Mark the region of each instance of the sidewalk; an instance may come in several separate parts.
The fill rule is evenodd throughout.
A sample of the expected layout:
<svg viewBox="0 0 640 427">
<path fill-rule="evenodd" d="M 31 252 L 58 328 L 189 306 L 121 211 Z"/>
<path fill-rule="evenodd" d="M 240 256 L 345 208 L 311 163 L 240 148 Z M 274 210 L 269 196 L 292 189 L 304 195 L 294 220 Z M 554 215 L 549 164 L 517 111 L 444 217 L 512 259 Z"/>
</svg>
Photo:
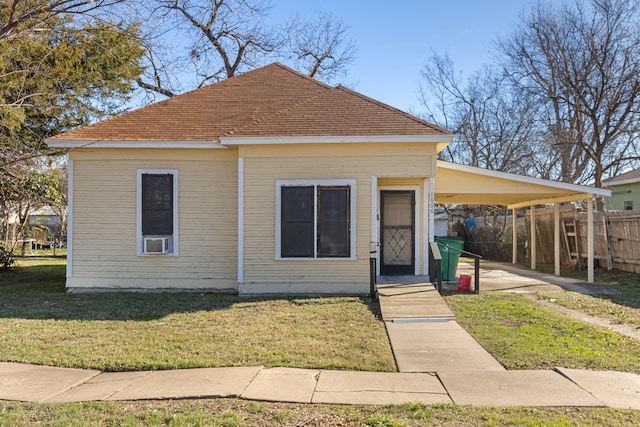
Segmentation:
<svg viewBox="0 0 640 427">
<path fill-rule="evenodd" d="M 551 371 L 450 371 L 430 373 L 385 373 L 254 367 L 216 368 L 122 373 L 103 373 L 96 371 L 59 368 L 9 363 L 0 363 L 0 399 L 6 400 L 36 402 L 62 402 L 216 398 L 239 398 L 251 400 L 308 403 L 323 403 L 383 405 L 419 402 L 427 404 L 452 403 L 463 405 L 502 406 L 591 406 L 640 409 L 640 376 L 631 373 L 576 370 L 559 368 Z"/>
<path fill-rule="evenodd" d="M 395 373 L 361 372 L 288 368 L 239 367 L 117 373 L 8 363 L 0 363 L 0 400 L 44 402 L 111 401 L 150 399 L 235 398 L 264 401 L 382 405 L 418 402 L 427 404 L 446 403 L 489 406 L 593 406 L 640 409 L 640 375 L 613 371 L 594 371 L 559 368 L 551 370 L 507 371 L 455 322 L 455 318 L 444 301 L 429 283 L 412 283 L 409 277 L 406 283 L 388 283 L 380 286 L 381 309 L 399 371 Z M 524 277 L 499 266 L 481 270 L 481 288 L 516 288 L 520 291 L 558 285 L 545 277 Z M 586 286 L 573 280 L 567 286 Z"/>
</svg>

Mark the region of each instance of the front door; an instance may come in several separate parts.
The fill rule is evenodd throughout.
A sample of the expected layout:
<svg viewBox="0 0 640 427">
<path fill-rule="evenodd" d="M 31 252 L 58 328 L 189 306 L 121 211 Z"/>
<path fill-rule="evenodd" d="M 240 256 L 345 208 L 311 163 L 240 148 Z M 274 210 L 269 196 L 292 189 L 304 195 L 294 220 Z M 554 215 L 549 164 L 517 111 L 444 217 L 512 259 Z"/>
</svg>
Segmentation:
<svg viewBox="0 0 640 427">
<path fill-rule="evenodd" d="M 415 199 L 415 191 L 381 191 L 381 257 L 380 274 L 385 275 L 415 275 L 415 217 L 414 213 Z"/>
</svg>

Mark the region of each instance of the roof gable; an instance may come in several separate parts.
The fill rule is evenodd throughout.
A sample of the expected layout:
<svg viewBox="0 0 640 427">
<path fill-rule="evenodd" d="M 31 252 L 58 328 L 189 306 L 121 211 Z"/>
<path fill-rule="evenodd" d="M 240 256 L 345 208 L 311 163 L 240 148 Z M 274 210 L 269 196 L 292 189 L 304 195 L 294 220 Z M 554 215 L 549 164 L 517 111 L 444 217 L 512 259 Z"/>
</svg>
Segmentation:
<svg viewBox="0 0 640 427">
<path fill-rule="evenodd" d="M 51 145 L 65 146 L 63 141 L 220 141 L 220 137 L 328 136 L 415 135 L 439 135 L 450 137 L 451 133 L 439 127 L 343 87 L 331 87 L 280 64 L 275 63 L 145 107 L 48 139 Z"/>
<path fill-rule="evenodd" d="M 603 184 L 607 186 L 614 186 L 619 185 L 632 184 L 640 181 L 640 169 L 636 169 L 616 176 L 603 181 Z"/>
</svg>

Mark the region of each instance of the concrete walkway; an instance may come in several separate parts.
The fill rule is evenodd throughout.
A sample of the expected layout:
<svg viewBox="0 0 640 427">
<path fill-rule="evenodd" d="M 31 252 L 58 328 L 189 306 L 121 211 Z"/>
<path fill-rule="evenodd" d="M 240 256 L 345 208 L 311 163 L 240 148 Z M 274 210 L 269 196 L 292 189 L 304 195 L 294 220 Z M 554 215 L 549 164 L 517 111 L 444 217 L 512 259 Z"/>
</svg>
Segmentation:
<svg viewBox="0 0 640 427">
<path fill-rule="evenodd" d="M 380 307 L 399 372 L 434 372 L 479 370 L 504 371 L 503 367 L 456 322 L 453 314 L 443 299 L 431 283 L 420 282 L 414 283 L 420 276 L 401 277 L 405 282 L 378 284 Z"/>
<path fill-rule="evenodd" d="M 400 373 L 358 372 L 287 368 L 239 367 L 115 373 L 8 363 L 0 363 L 0 400 L 43 402 L 111 401 L 149 399 L 236 398 L 265 401 L 381 405 L 420 402 L 427 404 L 444 403 L 491 406 L 595 406 L 640 409 L 640 375 L 613 371 L 594 371 L 558 368 L 551 370 L 506 371 L 460 327 L 439 294 L 426 283 L 409 279 L 380 285 L 381 308 Z M 495 277 L 502 281 L 502 285 L 496 282 L 494 287 L 524 287 L 512 273 L 502 269 Z M 535 286 L 558 285 L 540 280 L 537 276 Z M 491 273 L 483 270 L 486 279 Z"/>
<path fill-rule="evenodd" d="M 54 403 L 88 401 L 109 401 L 165 399 L 236 398 L 264 401 L 380 405 L 420 402 L 425 404 L 448 403 L 489 406 L 591 406 L 640 409 L 640 376 L 624 372 L 575 370 L 567 369 L 524 371 L 459 370 L 430 373 L 386 373 L 339 371 L 286 368 L 239 367 L 235 368 L 211 368 L 121 373 L 105 373 L 94 371 L 8 363 L 0 363 L 0 400 Z"/>
</svg>

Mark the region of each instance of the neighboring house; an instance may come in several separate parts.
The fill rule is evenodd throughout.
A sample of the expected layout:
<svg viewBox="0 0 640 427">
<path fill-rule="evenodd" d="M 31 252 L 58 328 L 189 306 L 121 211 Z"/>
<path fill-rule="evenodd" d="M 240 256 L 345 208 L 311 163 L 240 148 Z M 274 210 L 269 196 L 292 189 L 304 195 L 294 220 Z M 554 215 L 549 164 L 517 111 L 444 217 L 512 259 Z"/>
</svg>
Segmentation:
<svg viewBox="0 0 640 427">
<path fill-rule="evenodd" d="M 44 206 L 40 208 L 29 212 L 27 216 L 27 223 L 28 229 L 21 232 L 20 221 L 20 215 L 15 212 L 8 211 L 0 229 L 4 228 L 2 234 L 5 241 L 9 242 L 21 239 L 31 239 L 38 244 L 48 244 L 60 237 L 60 235 L 63 225 L 63 221 L 54 208 L 50 206 Z M 17 236 L 20 232 L 21 236 Z"/>
<path fill-rule="evenodd" d="M 610 189 L 612 193 L 607 207 L 614 210 L 636 210 L 640 209 L 640 169 L 636 169 L 629 172 L 621 174 L 603 181 L 603 185 Z"/>
<path fill-rule="evenodd" d="M 377 274 L 428 274 L 428 250 L 434 234 L 433 212 L 436 170 L 446 166 L 448 173 L 472 177 L 465 185 L 442 185 L 443 199 L 464 203 L 454 192 L 473 189 L 473 175 L 481 170 L 438 163 L 436 156 L 454 137 L 448 131 L 343 87 L 330 87 L 277 63 L 47 140 L 49 146 L 69 148 L 69 191 L 67 289 L 195 289 L 270 294 L 361 294 L 369 291 L 370 258 L 377 259 Z M 493 203 L 508 194 L 516 201 L 574 195 L 590 191 L 582 187 L 519 179 L 514 185 L 499 185 L 508 174 L 491 174 L 477 178 L 499 192 L 485 198 Z"/>
<path fill-rule="evenodd" d="M 62 224 L 62 219 L 51 206 L 45 206 L 30 213 L 28 217 L 28 225 L 39 225 L 53 228 L 57 227 L 59 228 Z"/>
<path fill-rule="evenodd" d="M 28 217 L 28 225 L 32 227 L 28 231 L 29 238 L 35 238 L 34 245 L 38 248 L 50 249 L 53 244 L 63 244 L 59 241 L 62 237 L 63 225 L 63 221 L 59 214 L 50 206 L 44 206 L 30 213 Z"/>
</svg>

